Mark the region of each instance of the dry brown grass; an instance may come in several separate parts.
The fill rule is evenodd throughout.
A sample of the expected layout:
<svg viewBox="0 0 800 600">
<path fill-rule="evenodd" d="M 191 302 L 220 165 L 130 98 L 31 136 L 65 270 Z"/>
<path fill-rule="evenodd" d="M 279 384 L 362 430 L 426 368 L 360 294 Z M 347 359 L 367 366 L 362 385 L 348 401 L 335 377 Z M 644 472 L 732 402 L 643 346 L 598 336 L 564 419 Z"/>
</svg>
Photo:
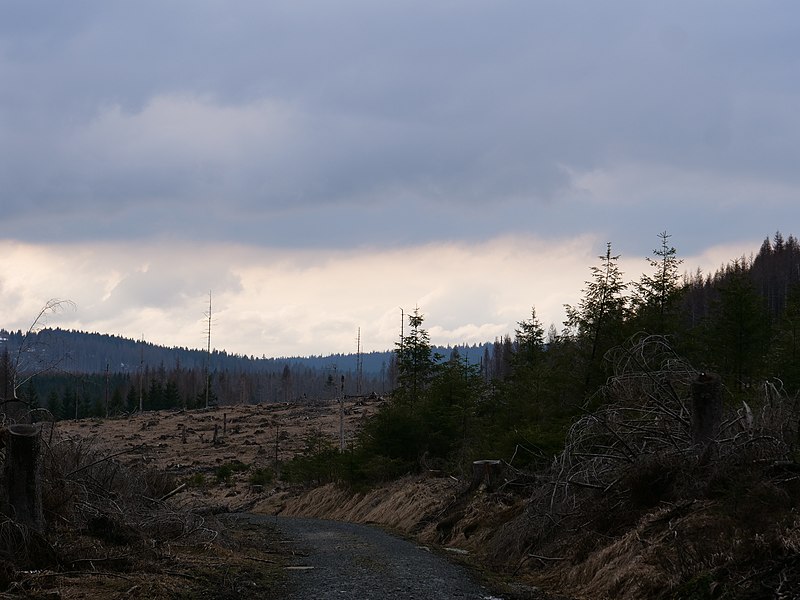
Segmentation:
<svg viewBox="0 0 800 600">
<path fill-rule="evenodd" d="M 57 551 L 63 554 L 57 564 L 15 572 L 1 598 L 139 598 L 143 599 L 206 598 L 279 598 L 274 585 L 284 576 L 280 565 L 281 553 L 289 553 L 269 529 L 260 528 L 257 532 L 247 530 L 238 525 L 230 529 L 220 522 L 213 524 L 220 535 L 214 544 L 198 544 L 162 541 L 158 538 L 150 538 L 144 543 L 114 543 L 81 531 L 61 531 L 58 537 Z"/>
<path fill-rule="evenodd" d="M 364 492 L 329 484 L 299 493 L 295 490 L 287 490 L 264 500 L 255 507 L 255 511 L 270 514 L 327 518 L 360 523 L 373 523 L 383 525 L 406 534 L 417 531 L 436 520 L 432 516 L 438 515 L 459 492 L 463 486 L 449 478 L 429 478 L 416 476 L 403 478 L 386 485 Z"/>
<path fill-rule="evenodd" d="M 117 461 L 124 465 L 146 467 L 150 473 L 162 473 L 183 482 L 193 475 L 204 479 L 205 485 L 189 487 L 175 497 L 174 501 L 183 507 L 208 511 L 247 509 L 273 489 L 254 491 L 249 482 L 250 472 L 260 468 L 274 469 L 276 461 L 276 438 L 278 464 L 283 463 L 302 452 L 307 438 L 315 431 L 320 431 L 338 446 L 339 426 L 339 404 L 328 403 L 311 405 L 279 404 L 221 406 L 209 410 L 145 412 L 124 418 L 106 420 L 92 419 L 59 422 L 56 429 L 64 436 L 92 446 L 100 453 L 118 454 Z M 382 399 L 357 398 L 345 401 L 345 435 L 348 442 L 352 441 L 361 423 L 381 405 Z M 221 485 L 215 481 L 216 468 L 235 461 L 246 465 L 249 469 L 233 473 L 230 480 Z"/>
<path fill-rule="evenodd" d="M 214 515 L 252 504 L 272 490 L 253 490 L 247 481 L 248 471 L 237 473 L 229 482 L 218 483 L 210 477 L 205 485 L 189 489 L 182 484 L 194 473 L 212 474 L 218 466 L 234 461 L 247 461 L 247 466 L 269 465 L 274 461 L 274 433 L 279 435 L 278 458 L 285 459 L 302 447 L 306 425 L 338 431 L 338 420 L 332 409 L 283 405 L 268 407 L 229 407 L 213 411 L 148 413 L 122 420 L 65 422 L 43 426 L 43 504 L 47 528 L 42 536 L 9 519 L 0 520 L 0 588 L 15 597 L 108 598 L 242 597 L 269 597 L 270 583 L 280 577 L 280 543 L 264 530 L 250 534 L 240 526 L 230 528 Z M 366 410 L 354 402 L 348 408 L 350 428 Z M 257 595 L 247 586 L 258 586 Z"/>
</svg>

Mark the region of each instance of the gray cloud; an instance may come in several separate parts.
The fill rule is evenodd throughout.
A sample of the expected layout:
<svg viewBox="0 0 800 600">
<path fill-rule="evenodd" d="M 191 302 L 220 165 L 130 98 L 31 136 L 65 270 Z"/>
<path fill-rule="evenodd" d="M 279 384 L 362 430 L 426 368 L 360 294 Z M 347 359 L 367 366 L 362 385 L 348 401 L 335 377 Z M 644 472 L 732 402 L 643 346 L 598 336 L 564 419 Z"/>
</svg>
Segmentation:
<svg viewBox="0 0 800 600">
<path fill-rule="evenodd" d="M 160 260 L 123 274 L 104 299 L 90 306 L 93 317 L 97 319 L 109 318 L 136 311 L 161 308 L 166 306 L 183 307 L 189 299 L 196 299 L 202 292 L 204 286 L 211 284 L 217 294 L 240 293 L 242 289 L 240 278 L 218 264 L 218 261 L 197 261 L 192 263 L 182 260 L 175 265 L 168 255 Z"/>
<path fill-rule="evenodd" d="M 342 2 L 142 2 L 132 5 L 96 1 L 62 6 L 33 2 L 7 2 L 0 9 L 0 182 L 4 215 L 0 236 L 31 240 L 140 239 L 154 236 L 296 246 L 423 242 L 432 239 L 485 238 L 507 232 L 555 235 L 601 228 L 610 236 L 627 236 L 631 229 L 657 232 L 669 225 L 675 232 L 718 220 L 727 177 L 747 178 L 754 201 L 740 205 L 740 218 L 729 227 L 777 229 L 795 213 L 791 195 L 799 186 L 796 150 L 800 137 L 800 117 L 797 113 L 800 9 L 788 1 L 770 4 L 677 2 L 656 6 L 636 2 L 572 3 L 463 1 L 380 3 L 353 0 Z M 638 167 L 644 173 L 692 173 L 693 190 L 654 177 L 629 188 L 613 186 L 614 197 L 578 186 L 581 173 L 613 172 Z M 785 188 L 765 212 L 761 195 L 773 192 L 776 183 Z M 659 213 L 669 194 L 673 203 L 667 216 Z M 621 195 L 631 202 L 623 209 L 615 205 Z"/>
</svg>

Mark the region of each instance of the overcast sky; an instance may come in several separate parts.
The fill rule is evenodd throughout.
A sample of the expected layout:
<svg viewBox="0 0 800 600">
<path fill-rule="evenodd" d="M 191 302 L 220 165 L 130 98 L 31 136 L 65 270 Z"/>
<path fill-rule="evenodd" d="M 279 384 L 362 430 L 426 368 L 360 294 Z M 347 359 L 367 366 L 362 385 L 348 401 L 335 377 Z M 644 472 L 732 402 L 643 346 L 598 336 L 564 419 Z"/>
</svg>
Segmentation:
<svg viewBox="0 0 800 600">
<path fill-rule="evenodd" d="M 682 1 L 397 0 L 237 1 L 168 0 L 128 2 L 7 0 L 0 7 L 0 327 L 25 329 L 48 298 L 69 298 L 77 308 L 50 318 L 53 326 L 117 334 L 169 345 L 202 347 L 209 290 L 213 301 L 212 346 L 236 353 L 273 356 L 355 351 L 359 326 L 364 349 L 390 349 L 399 332 L 400 310 L 420 307 L 434 343 L 481 342 L 509 332 L 535 308 L 546 325 L 561 325 L 564 303 L 576 303 L 591 266 L 610 240 L 630 279 L 636 279 L 665 229 L 688 270 L 710 270 L 757 247 L 777 230 L 800 235 L 800 5 L 795 1 Z"/>
</svg>

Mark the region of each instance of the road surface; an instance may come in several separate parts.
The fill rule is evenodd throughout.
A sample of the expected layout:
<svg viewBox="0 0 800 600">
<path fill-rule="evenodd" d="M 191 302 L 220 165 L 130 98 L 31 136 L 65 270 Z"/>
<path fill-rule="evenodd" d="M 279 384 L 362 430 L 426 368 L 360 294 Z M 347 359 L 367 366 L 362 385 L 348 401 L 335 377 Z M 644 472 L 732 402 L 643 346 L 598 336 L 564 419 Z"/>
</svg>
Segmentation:
<svg viewBox="0 0 800 600">
<path fill-rule="evenodd" d="M 336 600 L 340 599 L 387 600 L 438 600 L 453 599 L 476 600 L 500 600 L 500 596 L 493 594 L 474 581 L 467 570 L 454 564 L 416 544 L 393 536 L 377 528 L 349 523 L 303 518 L 273 517 L 249 515 L 249 520 L 274 524 L 291 543 L 295 553 L 287 570 L 286 589 L 281 591 L 287 600 Z"/>
</svg>

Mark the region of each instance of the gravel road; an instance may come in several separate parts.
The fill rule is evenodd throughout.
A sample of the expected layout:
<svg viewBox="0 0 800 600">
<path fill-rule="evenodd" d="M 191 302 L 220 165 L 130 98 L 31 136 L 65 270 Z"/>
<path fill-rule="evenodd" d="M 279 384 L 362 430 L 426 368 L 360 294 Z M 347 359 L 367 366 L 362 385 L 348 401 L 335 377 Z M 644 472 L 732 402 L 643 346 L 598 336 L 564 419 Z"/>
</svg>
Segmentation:
<svg viewBox="0 0 800 600">
<path fill-rule="evenodd" d="M 293 549 L 297 552 L 290 567 L 285 596 L 288 600 L 376 599 L 401 600 L 467 599 L 472 600 L 501 600 L 471 579 L 467 571 L 415 544 L 392 536 L 377 528 L 349 523 L 303 518 L 278 518 L 249 515 L 250 521 L 274 523 L 287 539 L 293 540 Z"/>
</svg>

